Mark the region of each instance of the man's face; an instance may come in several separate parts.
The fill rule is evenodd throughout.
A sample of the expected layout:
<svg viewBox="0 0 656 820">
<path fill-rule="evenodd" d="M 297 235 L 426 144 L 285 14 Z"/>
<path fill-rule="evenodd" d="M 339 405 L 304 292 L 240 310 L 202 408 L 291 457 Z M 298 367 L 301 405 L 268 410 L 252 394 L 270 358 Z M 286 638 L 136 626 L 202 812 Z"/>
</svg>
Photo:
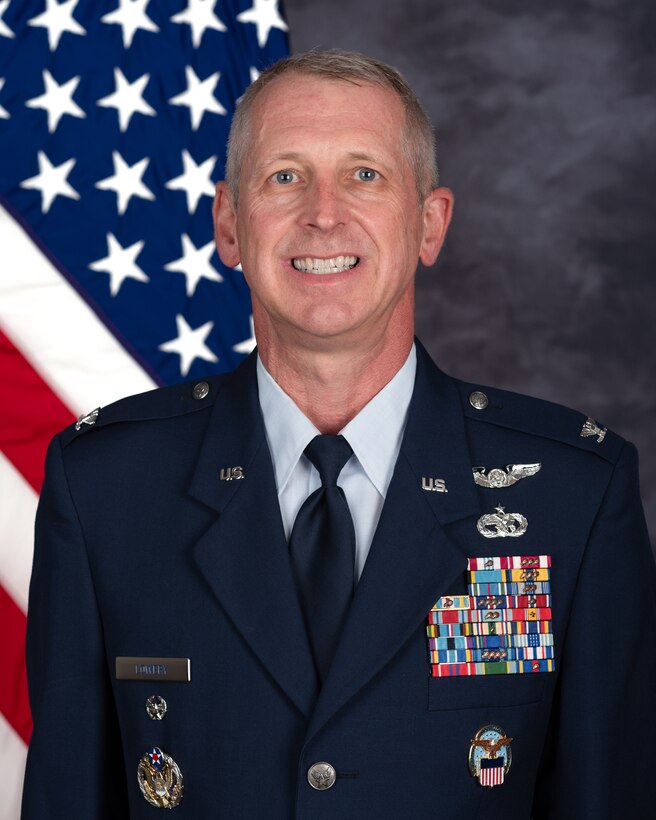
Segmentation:
<svg viewBox="0 0 656 820">
<path fill-rule="evenodd" d="M 273 81 L 255 101 L 251 120 L 250 143 L 242 169 L 237 210 L 233 209 L 226 189 L 220 186 L 215 207 L 219 248 L 224 263 L 233 266 L 240 262 L 251 290 L 257 333 L 282 340 L 302 337 L 304 343 L 320 345 L 337 338 L 349 342 L 364 338 L 374 342 L 395 327 L 413 328 L 413 281 L 418 258 L 430 265 L 437 255 L 449 220 L 451 197 L 446 188 L 433 192 L 421 209 L 418 204 L 416 182 L 402 147 L 403 107 L 394 92 L 378 87 L 290 74 Z"/>
</svg>

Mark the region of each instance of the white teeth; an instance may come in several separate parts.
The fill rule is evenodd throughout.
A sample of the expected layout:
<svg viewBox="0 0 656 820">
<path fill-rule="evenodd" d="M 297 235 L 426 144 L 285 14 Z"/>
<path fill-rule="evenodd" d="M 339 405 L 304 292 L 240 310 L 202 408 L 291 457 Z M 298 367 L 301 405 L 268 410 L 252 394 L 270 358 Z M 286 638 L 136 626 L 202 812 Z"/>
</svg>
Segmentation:
<svg viewBox="0 0 656 820">
<path fill-rule="evenodd" d="M 342 272 L 353 268 L 359 260 L 357 256 L 345 256 L 341 255 L 337 257 L 328 259 L 314 258 L 307 257 L 302 259 L 298 258 L 292 259 L 292 263 L 295 269 L 304 272 L 316 274 L 322 274 Z"/>
</svg>

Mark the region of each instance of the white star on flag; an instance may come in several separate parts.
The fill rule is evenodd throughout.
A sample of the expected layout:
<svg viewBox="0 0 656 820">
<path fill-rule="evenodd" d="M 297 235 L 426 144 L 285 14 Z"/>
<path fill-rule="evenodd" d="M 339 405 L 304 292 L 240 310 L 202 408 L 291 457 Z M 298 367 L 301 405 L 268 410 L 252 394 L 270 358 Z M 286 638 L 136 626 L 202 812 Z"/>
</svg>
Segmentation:
<svg viewBox="0 0 656 820">
<path fill-rule="evenodd" d="M 67 32 L 80 35 L 86 35 L 86 30 L 72 17 L 79 0 L 67 0 L 60 4 L 55 0 L 46 0 L 46 11 L 27 21 L 28 25 L 47 28 L 49 47 L 51 51 L 55 51 L 63 34 Z"/>
<path fill-rule="evenodd" d="M 254 23 L 257 28 L 257 38 L 260 48 L 264 47 L 272 28 L 278 28 L 284 32 L 288 31 L 288 26 L 279 14 L 278 7 L 278 0 L 253 0 L 253 6 L 249 9 L 237 15 L 237 20 L 242 23 Z"/>
<path fill-rule="evenodd" d="M 10 0 L 0 0 L 0 36 L 4 36 L 12 39 L 15 35 L 14 33 L 3 20 L 3 16 L 8 7 Z"/>
<path fill-rule="evenodd" d="M 211 29 L 221 32 L 226 32 L 227 29 L 223 22 L 217 17 L 213 10 L 214 0 L 189 0 L 188 7 L 170 18 L 171 22 L 182 24 L 187 24 L 191 27 L 192 43 L 195 49 L 199 47 L 204 33 L 207 29 Z"/>
<path fill-rule="evenodd" d="M 42 209 L 44 213 L 48 212 L 55 198 L 59 195 L 68 197 L 77 200 L 81 199 L 79 193 L 68 183 L 67 178 L 75 165 L 76 160 L 72 158 L 57 166 L 53 166 L 44 151 L 38 151 L 39 174 L 20 183 L 21 188 L 40 190 L 42 195 Z"/>
<path fill-rule="evenodd" d="M 43 73 L 45 93 L 41 95 L 26 101 L 25 106 L 32 108 L 39 108 L 47 110 L 48 126 L 49 132 L 53 133 L 56 129 L 61 118 L 65 114 L 80 118 L 85 118 L 86 114 L 72 99 L 81 78 L 79 75 L 62 84 L 58 84 L 46 68 Z"/>
<path fill-rule="evenodd" d="M 101 22 L 108 24 L 119 24 L 122 28 L 123 43 L 125 49 L 130 48 L 137 30 L 141 29 L 155 33 L 159 32 L 159 28 L 146 13 L 145 8 L 150 0 L 119 0 L 120 6 L 115 10 L 106 14 L 101 18 Z"/>
<path fill-rule="evenodd" d="M 117 294 L 126 278 L 130 278 L 143 282 L 149 282 L 149 278 L 135 262 L 145 243 L 143 239 L 127 247 L 123 247 L 111 233 L 107 233 L 108 255 L 104 258 L 90 263 L 88 267 L 95 271 L 108 273 L 110 277 L 110 293 L 114 298 Z"/>
<path fill-rule="evenodd" d="M 206 338 L 212 330 L 214 323 L 209 321 L 194 329 L 189 325 L 181 314 L 176 314 L 176 322 L 178 335 L 177 337 L 158 346 L 162 352 L 177 353 L 180 357 L 180 370 L 183 377 L 187 375 L 193 362 L 197 358 L 216 363 L 219 359 L 205 343 Z"/>
<path fill-rule="evenodd" d="M 206 278 L 218 282 L 222 282 L 223 278 L 210 263 L 210 259 L 214 252 L 215 248 L 213 240 L 199 248 L 195 247 L 188 235 L 183 233 L 181 237 L 183 256 L 163 266 L 167 271 L 184 273 L 186 280 L 186 292 L 189 297 L 193 295 L 201 278 Z"/>
<path fill-rule="evenodd" d="M 130 199 L 134 196 L 153 201 L 156 197 L 143 183 L 141 179 L 150 160 L 147 156 L 130 167 L 124 160 L 118 151 L 113 151 L 112 154 L 115 174 L 97 182 L 95 186 L 100 189 L 114 191 L 117 195 L 117 206 L 119 215 L 123 214 L 127 209 Z"/>
<path fill-rule="evenodd" d="M 195 213 L 200 197 L 205 194 L 213 198 L 215 191 L 215 184 L 210 180 L 217 157 L 212 156 L 200 164 L 196 163 L 187 150 L 183 148 L 182 155 L 184 173 L 166 183 L 166 187 L 173 190 L 184 190 L 187 200 L 187 207 L 190 213 Z"/>
<path fill-rule="evenodd" d="M 232 347 L 233 351 L 244 355 L 250 354 L 256 345 L 253 318 L 251 314 L 250 319 L 250 337 Z"/>
<path fill-rule="evenodd" d="M 156 116 L 156 111 L 143 99 L 143 92 L 150 79 L 150 74 L 144 74 L 130 84 L 119 68 L 114 67 L 115 91 L 96 101 L 99 106 L 117 108 L 120 131 L 126 131 L 133 115 L 139 113 L 150 116 Z"/>
<path fill-rule="evenodd" d="M 200 80 L 191 66 L 186 66 L 187 90 L 168 100 L 171 104 L 188 106 L 190 110 L 192 129 L 197 130 L 206 111 L 224 115 L 228 112 L 213 95 L 221 76 L 220 72 L 216 72 L 204 80 Z"/>
<path fill-rule="evenodd" d="M 0 118 L 10 118 L 10 114 L 0 105 Z M 1 78 L 0 79 L 0 93 L 5 83 L 5 79 Z"/>
</svg>

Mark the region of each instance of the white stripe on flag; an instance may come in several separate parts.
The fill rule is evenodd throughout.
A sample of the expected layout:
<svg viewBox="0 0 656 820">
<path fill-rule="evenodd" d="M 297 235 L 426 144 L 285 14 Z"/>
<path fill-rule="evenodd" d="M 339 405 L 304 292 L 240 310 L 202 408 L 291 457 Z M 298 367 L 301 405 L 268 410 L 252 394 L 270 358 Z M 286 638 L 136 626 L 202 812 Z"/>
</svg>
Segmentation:
<svg viewBox="0 0 656 820">
<path fill-rule="evenodd" d="M 38 496 L 13 465 L 0 450 L 0 582 L 19 607 L 26 613 L 33 551 L 33 532 Z"/>
<path fill-rule="evenodd" d="M 124 396 L 149 390 L 156 386 L 152 379 L 119 343 L 102 322 L 6 210 L 0 204 L 0 247 L 2 251 L 2 272 L 0 276 L 0 325 L 37 371 L 75 415 L 109 403 Z"/>
<path fill-rule="evenodd" d="M 27 748 L 0 712 L 0 771 L 2 775 L 2 796 L 0 800 L 0 820 L 19 820 L 21 797 Z"/>
</svg>

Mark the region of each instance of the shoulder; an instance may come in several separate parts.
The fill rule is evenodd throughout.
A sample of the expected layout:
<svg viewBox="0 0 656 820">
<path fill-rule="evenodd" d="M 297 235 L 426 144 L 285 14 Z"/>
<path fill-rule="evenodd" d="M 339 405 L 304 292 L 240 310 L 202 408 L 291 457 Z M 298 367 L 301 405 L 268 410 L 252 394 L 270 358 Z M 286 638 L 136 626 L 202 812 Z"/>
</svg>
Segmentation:
<svg viewBox="0 0 656 820">
<path fill-rule="evenodd" d="M 460 381 L 453 379 L 461 399 L 464 416 L 473 424 L 489 425 L 554 441 L 601 458 L 612 464 L 616 463 L 627 442 L 601 422 L 577 410 L 549 401 L 492 387 Z"/>
<path fill-rule="evenodd" d="M 60 435 L 61 446 L 66 447 L 75 441 L 92 433 L 96 434 L 105 429 L 123 425 L 137 425 L 158 420 L 171 419 L 208 410 L 212 407 L 227 374 L 222 374 L 157 389 L 121 399 L 104 407 L 97 407 L 82 414 L 75 423 L 64 429 Z"/>
</svg>

